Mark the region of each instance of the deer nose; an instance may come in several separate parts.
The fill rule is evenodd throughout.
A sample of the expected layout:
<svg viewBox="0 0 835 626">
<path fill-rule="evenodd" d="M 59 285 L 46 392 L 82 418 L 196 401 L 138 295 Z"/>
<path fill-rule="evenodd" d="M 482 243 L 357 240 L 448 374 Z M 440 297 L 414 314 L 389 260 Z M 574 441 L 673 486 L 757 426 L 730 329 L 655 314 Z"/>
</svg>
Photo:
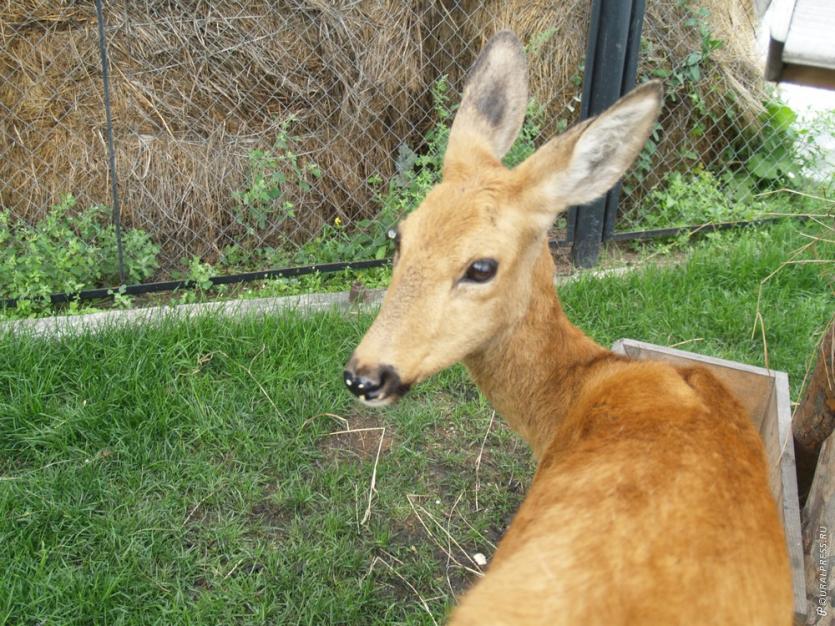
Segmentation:
<svg viewBox="0 0 835 626">
<path fill-rule="evenodd" d="M 394 368 L 388 365 L 381 365 L 374 367 L 356 367 L 353 358 L 344 371 L 344 382 L 349 391 L 361 400 L 371 402 L 376 400 L 397 399 L 408 391 L 409 386 L 402 384 L 399 376 Z"/>
</svg>

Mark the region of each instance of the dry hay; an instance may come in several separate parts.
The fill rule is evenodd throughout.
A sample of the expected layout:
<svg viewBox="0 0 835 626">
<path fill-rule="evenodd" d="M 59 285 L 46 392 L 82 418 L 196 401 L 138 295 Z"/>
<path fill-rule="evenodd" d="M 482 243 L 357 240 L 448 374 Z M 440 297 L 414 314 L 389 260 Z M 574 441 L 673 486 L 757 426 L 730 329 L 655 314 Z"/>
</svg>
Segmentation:
<svg viewBox="0 0 835 626">
<path fill-rule="evenodd" d="M 274 225 L 259 235 L 263 243 L 274 242 L 279 229 L 301 243 L 337 216 L 346 222 L 375 213 L 373 175 L 389 178 L 401 142 L 417 149 L 432 120 L 430 88 L 439 75 L 448 74 L 455 94 L 466 69 L 487 37 L 500 28 L 512 27 L 524 41 L 543 40 L 531 56 L 532 95 L 546 105 L 549 134 L 558 118 L 576 119 L 578 87 L 570 81 L 584 57 L 589 1 L 500 1 L 288 0 L 277 2 L 242 0 L 171 2 L 114 0 L 106 3 L 115 137 L 124 222 L 150 230 L 171 261 L 192 253 L 212 261 L 222 247 L 241 239 L 232 193 L 246 184 L 249 152 L 271 147 L 284 120 L 294 116 L 292 149 L 306 162 L 316 162 L 324 173 L 311 192 L 296 197 L 298 222 Z M 94 7 L 83 1 L 7 0 L 0 5 L 0 203 L 24 219 L 33 220 L 63 193 L 74 192 L 81 204 L 110 203 L 101 76 Z M 760 98 L 749 40 L 753 40 L 749 10 L 718 0 L 704 0 L 710 9 L 714 34 L 726 42 L 704 92 L 709 105 L 723 106 L 719 94 L 730 89 L 740 97 L 743 112 L 755 116 Z M 682 10 L 672 1 L 649 1 L 644 31 L 673 63 L 700 45 L 692 29 L 682 28 Z M 686 128 L 691 110 L 676 106 L 671 127 Z M 705 153 L 716 149 L 718 128 L 704 140 Z"/>
</svg>

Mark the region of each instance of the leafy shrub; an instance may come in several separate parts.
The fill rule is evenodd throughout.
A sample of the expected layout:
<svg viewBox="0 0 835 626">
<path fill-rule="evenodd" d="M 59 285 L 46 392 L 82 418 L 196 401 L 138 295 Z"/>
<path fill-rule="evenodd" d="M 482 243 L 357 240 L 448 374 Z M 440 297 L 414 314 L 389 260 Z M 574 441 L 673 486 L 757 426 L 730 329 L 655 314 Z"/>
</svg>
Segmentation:
<svg viewBox="0 0 835 626">
<path fill-rule="evenodd" d="M 295 204 L 292 199 L 294 193 L 305 193 L 311 190 L 310 178 L 321 178 L 321 171 L 316 163 L 310 162 L 301 162 L 298 156 L 291 148 L 291 142 L 294 138 L 290 134 L 290 129 L 295 120 L 290 117 L 281 124 L 277 136 L 271 149 L 267 150 L 256 149 L 249 152 L 249 180 L 246 189 L 232 193 L 236 203 L 236 219 L 251 234 L 256 230 L 263 230 L 270 224 L 276 224 L 296 217 Z"/>
<path fill-rule="evenodd" d="M 75 212 L 76 199 L 71 195 L 66 195 L 46 213 L 42 219 L 33 225 L 13 220 L 9 210 L 0 210 L 0 296 L 20 299 L 19 308 L 39 308 L 48 303 L 48 296 L 54 292 L 74 292 L 108 283 L 119 283 L 115 230 L 110 221 L 109 208 L 97 204 Z M 140 282 L 150 277 L 158 267 L 157 256 L 160 248 L 153 243 L 147 233 L 139 229 L 123 229 L 123 248 L 127 282 Z"/>
<path fill-rule="evenodd" d="M 672 59 L 664 50 L 657 50 L 649 39 L 641 39 L 642 78 L 662 78 L 665 86 L 665 126 L 656 123 L 649 139 L 623 181 L 624 198 L 621 218 L 633 229 L 637 224 L 645 228 L 745 219 L 764 209 L 760 192 L 787 188 L 809 192 L 812 187 L 824 193 L 827 184 L 831 186 L 832 168 L 827 169 L 825 153 L 816 142 L 816 137 L 823 135 L 835 136 L 835 115 L 802 125 L 792 109 L 775 97 L 765 100 L 758 123 L 749 123 L 741 113 L 733 91 L 721 93 L 711 87 L 717 52 L 725 45 L 711 31 L 708 9 L 691 0 L 677 0 L 686 15 L 684 23 L 698 37 L 699 47 L 680 59 Z M 686 101 L 689 112 L 684 127 L 672 129 L 666 113 Z M 675 131 L 674 144 L 668 141 L 660 148 L 664 135 Z M 659 171 L 674 169 L 677 173 L 667 173 L 658 181 Z"/>
<path fill-rule="evenodd" d="M 684 100 L 695 115 L 687 119 L 690 125 L 675 153 L 675 158 L 692 164 L 701 158 L 697 143 L 705 134 L 707 128 L 720 124 L 720 116 L 714 108 L 707 105 L 704 97 L 705 83 L 710 83 L 709 75 L 711 64 L 715 62 L 714 52 L 722 48 L 725 43 L 715 37 L 709 23 L 709 10 L 690 0 L 678 0 L 678 5 L 685 11 L 684 25 L 698 35 L 699 49 L 692 51 L 683 59 L 675 61 L 646 38 L 641 39 L 641 56 L 647 62 L 638 78 L 639 83 L 654 78 L 663 79 L 665 107 L 674 107 Z M 661 123 L 656 123 L 647 141 L 623 181 L 623 191 L 627 197 L 639 198 L 649 176 L 659 165 L 658 160 L 671 157 L 669 153 L 659 154 L 658 147 L 664 132 Z M 726 114 L 732 125 L 736 117 L 732 103 L 726 105 Z M 739 129 L 728 129 L 733 133 L 738 133 Z"/>
<path fill-rule="evenodd" d="M 377 189 L 374 197 L 380 208 L 373 218 L 359 220 L 349 226 L 342 223 L 339 218 L 323 226 L 319 235 L 297 248 L 293 242 L 285 241 L 274 247 L 257 247 L 244 242 L 224 248 L 220 264 L 227 268 L 274 267 L 385 258 L 393 253 L 393 243 L 388 236 L 388 231 L 398 220 L 418 206 L 430 189 L 440 181 L 444 157 L 455 107 L 449 105 L 448 80 L 443 76 L 432 85 L 432 94 L 435 123 L 426 133 L 418 152 L 405 144 L 401 145 L 396 160 L 397 174 L 385 183 L 381 176 L 373 176 L 367 182 Z M 237 204 L 237 220 L 250 235 L 272 224 L 295 218 L 292 195 L 311 190 L 311 178 L 318 178 L 322 175 L 317 165 L 310 162 L 303 164 L 290 148 L 292 119 L 284 123 L 271 151 L 255 150 L 249 154 L 250 171 L 246 188 L 233 194 Z M 543 124 L 544 108 L 532 99 L 528 105 L 526 119 L 519 136 L 503 161 L 511 167 L 523 160 L 533 152 Z M 568 122 L 558 121 L 558 130 L 563 131 Z"/>
<path fill-rule="evenodd" d="M 760 189 L 773 189 L 781 187 L 800 188 L 805 186 L 808 176 L 813 176 L 820 163 L 825 159 L 824 151 L 816 142 L 816 135 L 822 133 L 833 134 L 832 117 L 823 115 L 809 125 L 801 124 L 796 113 L 784 103 L 776 99 L 771 99 L 764 104 L 765 109 L 760 119 L 761 125 L 756 135 L 750 138 L 742 150 L 740 156 L 745 159 L 745 167 L 748 174 L 757 182 Z M 829 119 L 829 127 L 825 126 Z"/>
<path fill-rule="evenodd" d="M 337 217 L 333 224 L 326 224 L 318 237 L 302 246 L 293 257 L 294 263 L 303 264 L 385 258 L 393 253 L 393 244 L 387 232 L 400 219 L 418 206 L 432 187 L 440 182 L 445 154 L 455 107 L 449 105 L 448 82 L 444 75 L 432 85 L 432 94 L 435 123 L 426 133 L 419 153 L 404 144 L 400 148 L 396 163 L 397 174 L 386 185 L 380 176 L 371 177 L 368 182 L 378 188 L 375 199 L 381 208 L 374 218 L 359 220 L 348 229 Z M 545 108 L 532 98 L 527 108 L 525 121 L 517 139 L 504 158 L 504 163 L 511 168 L 534 152 L 543 127 Z M 567 121 L 559 120 L 557 124 L 559 133 L 567 127 Z"/>
<path fill-rule="evenodd" d="M 376 188 L 375 201 L 380 208 L 374 218 L 359 220 L 348 226 L 338 218 L 324 225 L 316 237 L 297 248 L 290 241 L 274 247 L 251 247 L 243 243 L 227 246 L 223 251 L 220 263 L 222 267 L 240 269 L 289 266 L 386 258 L 393 253 L 393 243 L 387 233 L 398 220 L 418 206 L 430 189 L 440 181 L 454 108 L 449 105 L 448 80 L 442 76 L 431 86 L 435 123 L 425 134 L 418 152 L 405 144 L 401 145 L 396 160 L 397 174 L 385 183 L 381 176 L 373 176 L 367 181 Z M 310 190 L 310 176 L 318 177 L 322 174 L 314 164 L 302 165 L 288 148 L 291 138 L 289 124 L 284 126 L 271 151 L 254 151 L 250 155 L 250 171 L 248 187 L 234 194 L 239 206 L 239 222 L 251 229 L 262 228 L 270 221 L 294 218 L 293 208 L 283 196 L 289 192 Z M 519 136 L 505 158 L 506 165 L 512 166 L 522 161 L 533 152 L 543 124 L 544 108 L 532 99 L 528 106 L 526 119 Z M 325 288 L 333 282 L 349 286 L 356 277 L 352 274 L 329 274 L 317 279 L 311 276 L 281 284 L 302 281 L 308 286 L 318 279 Z M 193 279 L 198 260 L 191 259 L 186 276 Z M 558 121 L 560 132 L 568 125 L 566 121 Z"/>
<path fill-rule="evenodd" d="M 641 227 L 650 229 L 667 227 L 726 222 L 752 219 L 757 213 L 759 208 L 756 203 L 738 201 L 725 191 L 715 175 L 705 169 L 698 169 L 690 174 L 672 172 L 666 175 L 662 184 L 653 189 L 643 200 L 637 212 Z"/>
</svg>

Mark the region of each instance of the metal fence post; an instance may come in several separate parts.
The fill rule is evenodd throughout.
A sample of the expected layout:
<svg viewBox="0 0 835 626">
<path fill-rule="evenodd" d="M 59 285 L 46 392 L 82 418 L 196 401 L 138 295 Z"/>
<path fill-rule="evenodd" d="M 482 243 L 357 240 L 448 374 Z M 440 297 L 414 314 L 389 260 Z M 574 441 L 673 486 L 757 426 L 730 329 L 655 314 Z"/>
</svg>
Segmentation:
<svg viewBox="0 0 835 626">
<path fill-rule="evenodd" d="M 645 4 L 645 0 L 593 0 L 590 19 L 581 108 L 581 120 L 599 114 L 635 85 L 638 56 Z M 617 215 L 620 187 L 619 183 L 603 197 L 589 204 L 570 208 L 568 216 L 568 237 L 573 243 L 572 255 L 575 265 L 582 267 L 591 267 L 596 264 L 602 241 L 613 233 Z"/>
<path fill-rule="evenodd" d="M 103 79 L 104 103 L 106 118 L 106 124 L 109 170 L 111 183 L 112 209 L 112 217 L 115 233 L 120 284 L 125 285 L 125 270 L 121 226 L 121 219 L 115 156 L 111 107 L 111 94 L 108 57 L 107 52 L 103 6 L 103 0 L 96 0 L 96 9 L 98 28 L 98 33 Z"/>
</svg>

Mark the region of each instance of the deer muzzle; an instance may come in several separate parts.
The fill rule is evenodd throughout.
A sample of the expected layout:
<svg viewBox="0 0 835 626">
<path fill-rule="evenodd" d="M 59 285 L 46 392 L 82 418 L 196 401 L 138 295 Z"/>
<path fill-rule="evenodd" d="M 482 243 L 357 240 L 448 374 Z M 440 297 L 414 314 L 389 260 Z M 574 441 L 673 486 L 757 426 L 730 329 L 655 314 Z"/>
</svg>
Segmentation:
<svg viewBox="0 0 835 626">
<path fill-rule="evenodd" d="M 346 386 L 350 392 L 366 404 L 373 406 L 382 406 L 394 403 L 409 391 L 410 385 L 403 382 L 395 368 L 389 365 L 382 364 L 372 366 L 358 365 L 356 358 L 352 358 L 346 367 L 343 378 Z"/>
</svg>

